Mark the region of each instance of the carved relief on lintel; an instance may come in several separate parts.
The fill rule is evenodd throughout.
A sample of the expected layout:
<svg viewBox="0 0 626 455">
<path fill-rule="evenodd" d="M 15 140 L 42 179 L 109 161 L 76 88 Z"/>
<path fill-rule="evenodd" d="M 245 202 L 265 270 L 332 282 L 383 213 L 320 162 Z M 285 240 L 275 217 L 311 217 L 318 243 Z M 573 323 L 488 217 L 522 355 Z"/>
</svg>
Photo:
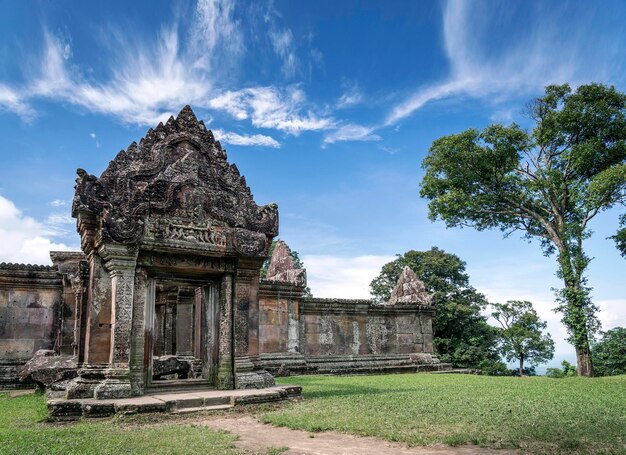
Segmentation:
<svg viewBox="0 0 626 455">
<path fill-rule="evenodd" d="M 164 255 L 153 253 L 144 253 L 139 256 L 138 261 L 138 265 L 150 267 L 163 268 L 168 268 L 193 269 L 208 272 L 232 272 L 234 269 L 234 263 L 232 259 L 224 258 L 216 258 L 191 255 Z"/>
</svg>

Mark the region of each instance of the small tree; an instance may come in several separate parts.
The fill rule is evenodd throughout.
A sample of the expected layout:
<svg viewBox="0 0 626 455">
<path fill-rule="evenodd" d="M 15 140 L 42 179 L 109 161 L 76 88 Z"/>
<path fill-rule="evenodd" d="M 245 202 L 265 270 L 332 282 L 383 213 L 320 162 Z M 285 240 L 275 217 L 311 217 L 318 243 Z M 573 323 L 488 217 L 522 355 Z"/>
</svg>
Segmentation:
<svg viewBox="0 0 626 455">
<path fill-rule="evenodd" d="M 494 304 L 495 311 L 491 314 L 502 326 L 500 348 L 507 361 L 511 361 L 515 359 L 519 360 L 519 375 L 524 376 L 524 361 L 533 366 L 552 359 L 554 351 L 554 343 L 549 334 L 542 334 L 548 324 L 540 319 L 529 301 L 509 301 L 504 304 Z"/>
<path fill-rule="evenodd" d="M 598 376 L 605 376 L 626 374 L 626 328 L 618 327 L 604 333 L 601 339 L 593 345 L 593 359 L 596 372 Z"/>
</svg>

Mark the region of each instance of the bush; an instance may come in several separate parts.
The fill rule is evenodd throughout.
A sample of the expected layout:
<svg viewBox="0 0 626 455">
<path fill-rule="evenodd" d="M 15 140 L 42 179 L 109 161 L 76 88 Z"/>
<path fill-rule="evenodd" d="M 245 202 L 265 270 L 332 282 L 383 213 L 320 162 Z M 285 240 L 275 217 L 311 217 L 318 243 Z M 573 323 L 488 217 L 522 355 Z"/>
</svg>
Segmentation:
<svg viewBox="0 0 626 455">
<path fill-rule="evenodd" d="M 575 366 L 564 360 L 561 364 L 563 369 L 555 368 L 547 368 L 546 374 L 545 376 L 552 378 L 559 378 L 572 377 L 576 376 L 577 372 Z"/>
</svg>

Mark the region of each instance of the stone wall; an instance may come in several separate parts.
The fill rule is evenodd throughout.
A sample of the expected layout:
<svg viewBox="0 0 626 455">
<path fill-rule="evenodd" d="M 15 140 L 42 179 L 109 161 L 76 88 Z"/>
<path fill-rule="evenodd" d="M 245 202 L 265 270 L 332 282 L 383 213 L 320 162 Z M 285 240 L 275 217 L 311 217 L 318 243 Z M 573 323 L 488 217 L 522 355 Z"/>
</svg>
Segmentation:
<svg viewBox="0 0 626 455">
<path fill-rule="evenodd" d="M 451 365 L 439 363 L 432 346 L 434 306 L 420 304 L 378 305 L 369 300 L 303 298 L 304 286 L 291 283 L 268 280 L 261 280 L 259 292 L 259 351 L 258 364 L 274 374 L 292 373 L 299 374 L 315 373 L 330 374 L 388 373 L 447 370 Z"/>
<path fill-rule="evenodd" d="M 72 309 L 63 302 L 63 288 L 61 275 L 52 267 L 1 263 L 0 268 L 0 388 L 20 387 L 17 370 L 25 363 L 40 349 L 55 349 L 59 351 L 62 346 L 68 346 L 71 350 L 71 342 L 66 341 L 72 334 L 61 322 L 63 317 L 67 317 L 68 323 L 72 315 Z"/>
<path fill-rule="evenodd" d="M 306 356 L 388 354 L 432 353 L 432 323 L 433 309 L 414 305 L 393 306 L 389 305 L 376 305 L 367 300 L 323 299 L 305 299 L 300 306 L 300 352 Z"/>
</svg>

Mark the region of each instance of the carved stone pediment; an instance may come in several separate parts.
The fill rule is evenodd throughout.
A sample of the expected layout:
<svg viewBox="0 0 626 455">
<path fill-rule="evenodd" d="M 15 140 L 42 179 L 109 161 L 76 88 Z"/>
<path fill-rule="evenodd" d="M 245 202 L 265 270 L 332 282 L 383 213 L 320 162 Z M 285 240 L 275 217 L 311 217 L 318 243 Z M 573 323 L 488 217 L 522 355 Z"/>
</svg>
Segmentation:
<svg viewBox="0 0 626 455">
<path fill-rule="evenodd" d="M 156 242 L 176 248 L 229 252 L 259 257 L 265 254 L 271 240 L 278 232 L 278 213 L 276 204 L 259 206 L 255 203 L 249 188 L 235 165 L 229 164 L 225 152 L 202 122 L 197 120 L 190 107 L 186 106 L 177 116 L 149 131 L 139 144 L 133 142 L 126 151 L 121 151 L 98 178 L 79 169 L 72 212 L 79 221 L 78 229 L 82 236 L 98 243 L 112 242 L 127 245 L 138 245 Z M 83 220 L 89 220 L 97 226 L 88 229 L 81 225 Z"/>
</svg>

